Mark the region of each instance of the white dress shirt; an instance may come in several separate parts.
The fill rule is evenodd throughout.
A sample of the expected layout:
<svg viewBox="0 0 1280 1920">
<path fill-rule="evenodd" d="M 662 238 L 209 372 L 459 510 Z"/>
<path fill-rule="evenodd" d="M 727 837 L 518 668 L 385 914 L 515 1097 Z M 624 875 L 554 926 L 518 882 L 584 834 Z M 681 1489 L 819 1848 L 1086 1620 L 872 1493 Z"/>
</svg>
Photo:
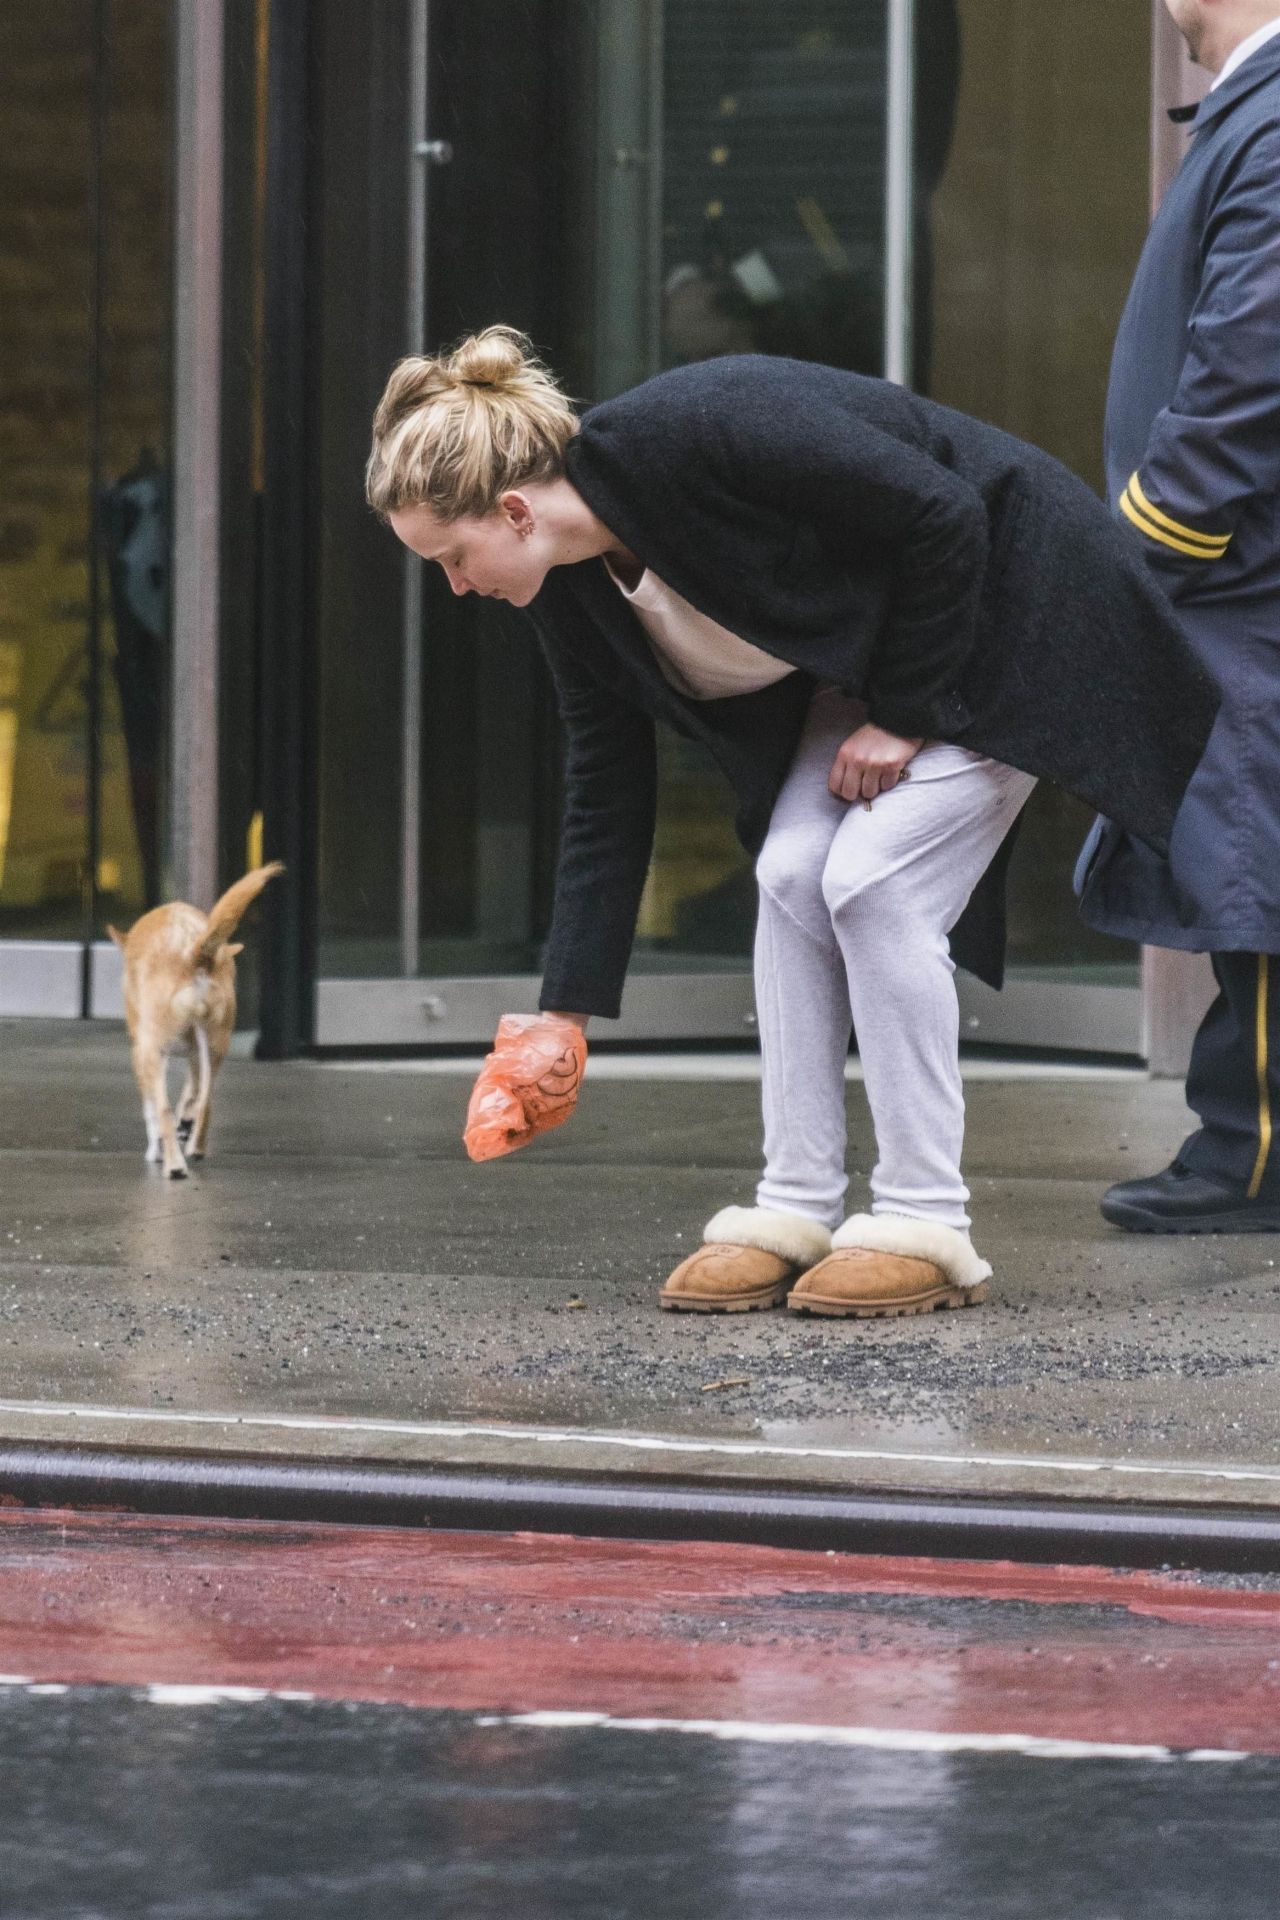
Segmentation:
<svg viewBox="0 0 1280 1920">
<path fill-rule="evenodd" d="M 1274 20 L 1257 30 L 1236 47 L 1215 79 L 1209 91 L 1215 90 L 1250 57 L 1273 38 L 1280 34 L 1280 15 Z"/>
</svg>

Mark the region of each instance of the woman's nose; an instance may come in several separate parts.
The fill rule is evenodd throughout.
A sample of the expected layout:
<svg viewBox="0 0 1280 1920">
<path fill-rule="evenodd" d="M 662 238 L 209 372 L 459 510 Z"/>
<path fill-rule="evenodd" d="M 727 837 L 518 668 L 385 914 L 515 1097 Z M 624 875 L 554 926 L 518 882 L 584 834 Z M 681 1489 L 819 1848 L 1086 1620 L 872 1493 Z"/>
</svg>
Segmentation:
<svg viewBox="0 0 1280 1920">
<path fill-rule="evenodd" d="M 457 596 L 462 596 L 471 590 L 469 584 L 457 570 L 446 564 L 444 568 L 448 582 L 453 593 Z"/>
</svg>

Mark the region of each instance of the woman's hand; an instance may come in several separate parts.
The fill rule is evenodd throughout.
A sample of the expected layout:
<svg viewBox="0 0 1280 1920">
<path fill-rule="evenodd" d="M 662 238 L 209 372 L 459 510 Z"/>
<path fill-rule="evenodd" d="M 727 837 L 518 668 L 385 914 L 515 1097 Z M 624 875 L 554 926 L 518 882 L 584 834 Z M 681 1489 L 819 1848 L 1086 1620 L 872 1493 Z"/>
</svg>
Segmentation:
<svg viewBox="0 0 1280 1920">
<path fill-rule="evenodd" d="M 564 1123 L 573 1111 L 586 1062 L 585 1016 L 548 1013 L 537 1015 L 504 1015 L 499 1023 L 494 1049 L 487 1057 L 471 1094 L 463 1140 L 471 1160 L 484 1161 L 518 1150 L 540 1134 Z"/>
<path fill-rule="evenodd" d="M 847 738 L 838 751 L 829 779 L 829 790 L 834 796 L 853 802 L 860 800 L 868 807 L 879 794 L 889 791 L 908 775 L 906 769 L 925 743 L 920 739 L 904 739 L 867 722 Z"/>
</svg>

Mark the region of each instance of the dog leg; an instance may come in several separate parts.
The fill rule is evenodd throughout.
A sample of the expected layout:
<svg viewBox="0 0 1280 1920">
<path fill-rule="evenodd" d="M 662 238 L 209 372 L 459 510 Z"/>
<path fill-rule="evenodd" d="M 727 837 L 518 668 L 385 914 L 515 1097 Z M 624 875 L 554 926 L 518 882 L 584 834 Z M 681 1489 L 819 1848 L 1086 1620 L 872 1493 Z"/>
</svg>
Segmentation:
<svg viewBox="0 0 1280 1920">
<path fill-rule="evenodd" d="M 167 1062 L 164 1053 L 157 1049 L 143 1055 L 136 1068 L 141 1085 L 145 1072 L 148 1098 L 158 1134 L 164 1172 L 170 1179 L 186 1178 L 187 1167 L 177 1136 L 173 1111 L 170 1104 L 167 1082 Z"/>
<path fill-rule="evenodd" d="M 131 1047 L 131 1063 L 142 1100 L 147 1138 L 145 1158 L 148 1163 L 156 1163 L 162 1159 L 161 1132 L 154 1094 L 155 1070 L 155 1057 L 152 1051 L 134 1042 Z"/>
<path fill-rule="evenodd" d="M 184 1082 L 176 1108 L 178 1140 L 185 1151 L 188 1146 L 194 1129 L 197 1104 L 197 1083 L 192 1053 L 187 1056 Z"/>
<path fill-rule="evenodd" d="M 191 1158 L 203 1158 L 207 1150 L 207 1142 L 210 1123 L 213 1085 L 228 1048 L 228 1043 L 219 1037 L 211 1037 L 203 1027 L 197 1027 L 196 1035 L 199 1052 L 200 1083 L 191 1148 Z"/>
</svg>

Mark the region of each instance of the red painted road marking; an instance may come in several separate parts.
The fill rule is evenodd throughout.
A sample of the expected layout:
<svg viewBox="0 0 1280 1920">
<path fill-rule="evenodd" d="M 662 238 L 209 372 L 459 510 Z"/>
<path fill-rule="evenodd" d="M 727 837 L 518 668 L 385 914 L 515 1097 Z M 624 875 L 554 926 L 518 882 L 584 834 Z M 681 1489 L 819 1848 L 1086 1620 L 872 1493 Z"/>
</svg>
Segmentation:
<svg viewBox="0 0 1280 1920">
<path fill-rule="evenodd" d="M 1280 1595 L 1209 1589 L 1154 1575 L 798 1553 L 772 1549 L 144 1518 L 16 1512 L 0 1514 L 0 1671 L 61 1683 L 242 1685 L 413 1705 L 511 1712 L 574 1710 L 625 1716 L 878 1727 L 1280 1752 Z"/>
</svg>

